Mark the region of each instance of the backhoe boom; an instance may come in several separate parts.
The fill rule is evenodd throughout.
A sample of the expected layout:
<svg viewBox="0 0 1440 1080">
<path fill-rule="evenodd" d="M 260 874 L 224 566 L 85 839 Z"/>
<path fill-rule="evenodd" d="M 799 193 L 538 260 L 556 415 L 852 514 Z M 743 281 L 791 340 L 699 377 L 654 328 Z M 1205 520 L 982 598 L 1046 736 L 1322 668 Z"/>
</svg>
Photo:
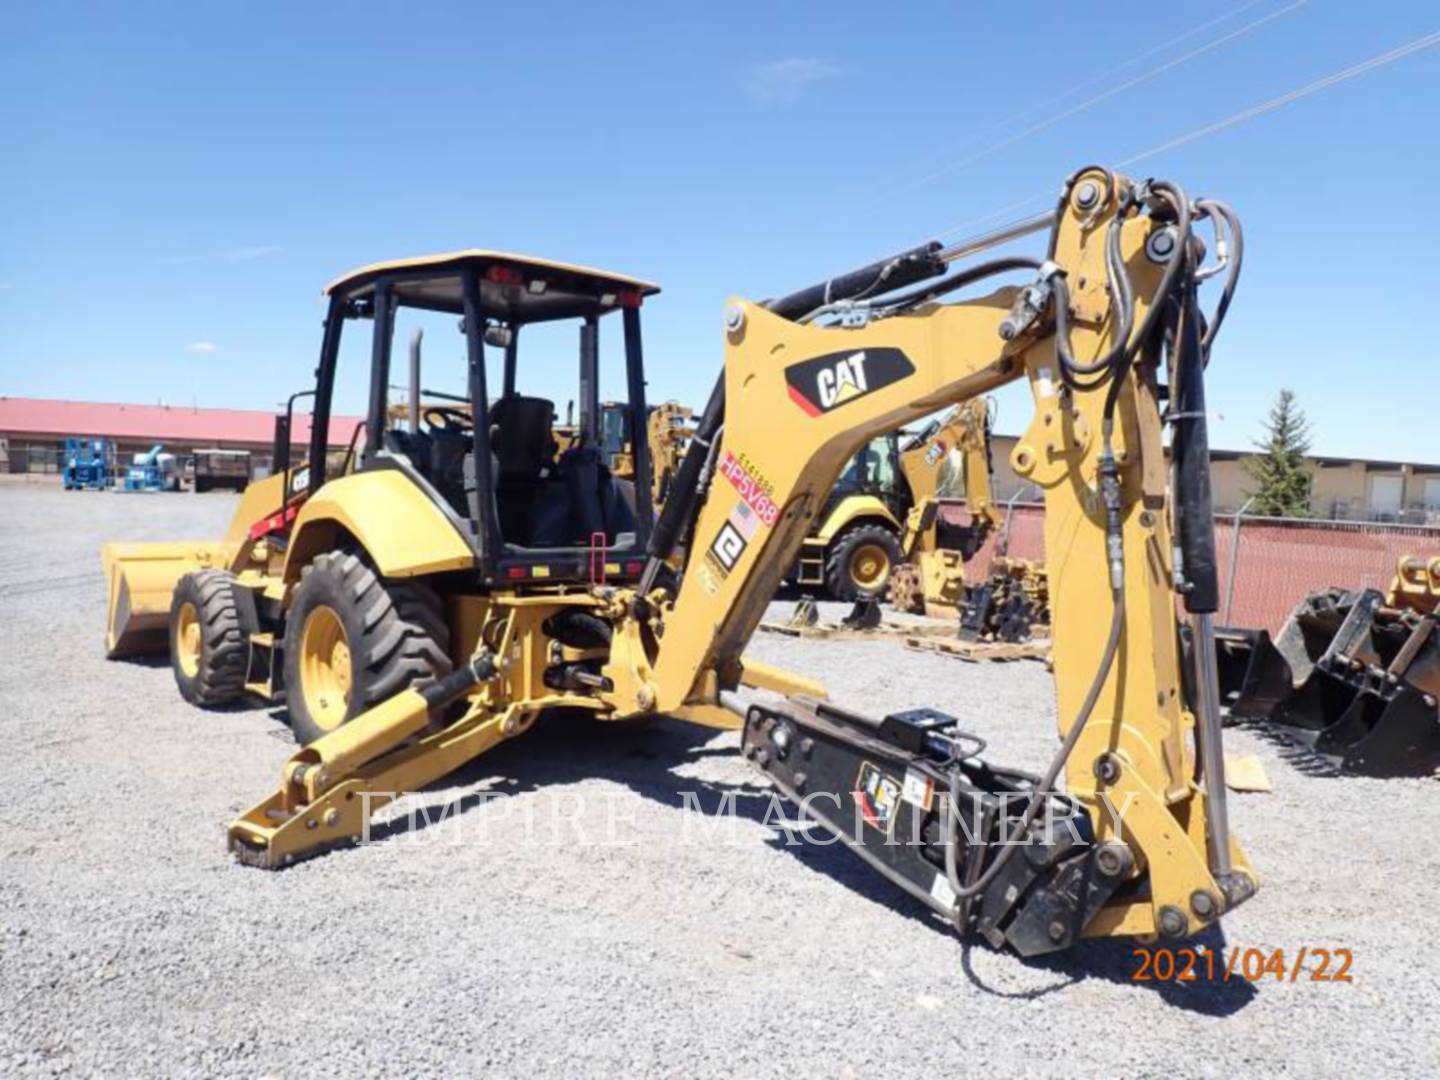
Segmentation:
<svg viewBox="0 0 1440 1080">
<path fill-rule="evenodd" d="M 1086 850 L 1126 851 L 1126 880 L 1100 910 L 1084 915 L 1085 933 L 1185 935 L 1253 892 L 1254 875 L 1224 821 L 1218 726 L 1204 724 L 1204 689 L 1192 703 L 1182 680 L 1176 584 L 1205 566 L 1173 567 L 1172 519 L 1182 511 L 1188 551 L 1202 551 L 1209 491 L 1168 492 L 1159 398 L 1163 359 L 1198 378 L 1199 366 L 1160 350 L 1167 337 L 1179 351 L 1196 319 L 1192 287 L 1202 252 L 1190 223 L 1202 217 L 1171 184 L 1135 185 L 1100 168 L 1073 177 L 1058 212 L 1050 255 L 1033 284 L 951 304 L 934 303 L 945 283 L 887 299 L 831 325 L 800 322 L 737 298 L 727 308 L 725 376 L 699 426 L 696 497 L 667 509 L 691 514 L 673 532 L 691 537 L 679 592 L 646 596 L 616 634 L 634 638 L 605 668 L 617 713 L 655 710 L 680 714 L 732 687 L 742 651 L 818 508 L 845 463 L 868 438 L 1023 378 L 1030 383 L 1036 414 L 1010 456 L 1015 472 L 1044 491 L 1058 706 L 1063 751 L 1027 806 L 1030 823 L 1042 817 L 1060 770 L 1068 765 L 1068 793 L 1086 807 L 1093 831 Z M 816 734 L 802 709 L 787 720 L 760 719 L 761 728 Z M 867 732 L 858 732 L 854 760 L 902 783 L 866 757 Z M 975 865 L 1004 868 L 1006 847 L 996 844 Z M 1206 761 L 1199 779 L 1192 745 L 1198 745 Z M 664 638 L 641 633 L 663 622 Z M 1186 590 L 1208 591 L 1193 577 Z"/>
</svg>

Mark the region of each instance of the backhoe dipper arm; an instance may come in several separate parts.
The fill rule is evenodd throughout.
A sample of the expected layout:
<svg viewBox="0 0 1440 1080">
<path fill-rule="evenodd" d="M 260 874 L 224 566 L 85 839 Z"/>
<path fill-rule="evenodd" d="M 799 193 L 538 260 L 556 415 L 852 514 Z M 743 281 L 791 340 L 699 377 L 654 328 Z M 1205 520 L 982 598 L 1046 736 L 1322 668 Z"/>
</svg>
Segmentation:
<svg viewBox="0 0 1440 1080">
<path fill-rule="evenodd" d="M 908 559 L 923 537 L 933 528 L 938 507 L 938 491 L 941 466 L 953 448 L 961 452 L 966 506 L 972 520 L 966 540 L 966 557 L 980 547 L 989 531 L 999 524 L 999 516 L 993 503 L 989 432 L 989 408 L 985 399 L 972 399 L 955 407 L 921 431 L 900 453 L 901 467 L 912 495 L 912 506 L 907 516 L 901 550 Z"/>
<path fill-rule="evenodd" d="M 1186 699 L 1181 670 L 1172 517 L 1157 391 L 1165 347 L 1194 346 L 1200 327 L 1192 290 L 1203 252 L 1191 223 L 1202 218 L 1173 184 L 1136 184 L 1097 167 L 1073 175 L 1058 208 L 1047 261 L 999 260 L 889 298 L 871 298 L 870 319 L 829 326 L 798 322 L 738 298 L 727 307 L 725 373 L 699 426 L 694 461 L 679 472 L 692 489 L 677 496 L 667 534 L 691 537 L 682 582 L 672 599 L 657 588 L 638 597 L 618 627 L 605 673 L 615 687 L 607 697 L 618 714 L 710 708 L 742 677 L 741 653 L 844 463 L 871 437 L 1024 377 L 1032 389 L 1036 413 L 1010 456 L 1016 473 L 1043 490 L 1061 750 L 1019 816 L 1022 831 L 1036 821 L 1066 768 L 1069 797 L 1084 807 L 1102 870 L 1125 880 L 1093 905 L 1079 900 L 1067 916 L 1087 934 L 1186 935 L 1254 892 L 1254 874 L 1207 800 L 1207 789 L 1221 789 L 1218 727 L 1196 731 L 1199 708 Z M 1001 936 L 1013 910 L 985 923 L 986 887 L 1004 885 L 1027 859 L 1009 859 L 1016 847 L 986 847 L 957 871 L 953 843 L 946 857 L 951 896 L 931 905 Z M 1028 265 L 1040 271 L 1033 284 L 946 305 L 934 300 L 955 286 Z M 1208 529 L 1208 497 L 1182 491 L 1176 499 L 1192 535 Z M 974 779 L 957 750 L 946 767 L 953 799 Z M 1075 873 L 1044 893 L 1047 905 L 1079 889 L 1073 875 L 1090 873 L 1054 858 Z M 832 709 L 807 732 L 823 741 L 828 725 L 859 722 Z M 1047 924 L 1053 947 L 1081 932 L 1055 918 Z M 920 757 L 932 743 L 916 739 L 912 767 L 930 769 Z M 1201 780 L 1191 746 L 1198 740 L 1207 766 Z M 755 718 L 771 734 L 790 720 Z M 1202 363 L 1184 362 L 1185 378 L 1198 378 Z M 873 732 L 851 741 L 870 746 Z"/>
</svg>

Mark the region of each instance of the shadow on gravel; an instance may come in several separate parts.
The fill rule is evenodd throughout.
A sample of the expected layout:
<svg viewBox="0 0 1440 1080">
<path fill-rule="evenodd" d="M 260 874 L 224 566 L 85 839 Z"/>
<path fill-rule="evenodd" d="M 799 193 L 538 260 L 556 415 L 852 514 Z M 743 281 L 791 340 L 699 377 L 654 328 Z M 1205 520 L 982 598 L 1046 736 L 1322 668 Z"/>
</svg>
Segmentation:
<svg viewBox="0 0 1440 1080">
<path fill-rule="evenodd" d="M 582 715 L 547 715 L 528 735 L 495 748 L 435 784 L 436 788 L 467 787 L 499 776 L 505 778 L 500 786 L 488 785 L 446 804 L 446 818 L 459 817 L 499 795 L 508 797 L 593 779 L 617 782 L 646 799 L 714 821 L 726 816 L 771 827 L 777 832 L 767 843 L 874 903 L 945 932 L 946 926 L 930 909 L 882 880 L 840 844 L 808 841 L 793 812 L 766 783 L 720 783 L 677 775 L 673 769 L 711 757 L 738 758 L 735 748 L 705 746 L 720 732 L 665 718 L 636 722 L 603 723 Z M 372 826 L 371 841 L 417 832 L 441 823 L 440 815 L 406 814 Z"/>
<path fill-rule="evenodd" d="M 499 795 L 508 797 L 593 779 L 608 780 L 667 807 L 713 819 L 725 813 L 774 829 L 770 845 L 877 905 L 927 926 L 940 936 L 953 939 L 954 930 L 926 906 L 886 882 L 840 844 L 805 841 L 791 812 L 778 813 L 771 788 L 765 783 L 719 783 L 678 775 L 676 769 L 706 758 L 736 756 L 734 748 L 705 746 L 717 732 L 664 718 L 638 723 L 605 724 L 582 716 L 548 716 L 526 736 L 500 746 L 446 777 L 435 788 L 483 786 L 446 806 L 450 818 L 463 815 Z M 1137 947 L 1128 940 L 1088 941 L 1065 953 L 1015 962 L 1060 976 L 1054 984 L 1020 993 L 989 987 L 973 968 L 974 950 L 992 950 L 974 937 L 960 939 L 960 965 L 968 981 L 984 994 L 1035 1000 L 1094 978 L 1159 994 L 1169 1005 L 1205 1015 L 1223 1016 L 1238 1012 L 1257 996 L 1257 987 L 1245 981 L 1136 982 Z M 396 817 L 371 829 L 372 841 L 420 831 L 441 821 L 421 813 Z M 1224 956 L 1224 936 L 1214 928 L 1184 943 L 1187 948 L 1206 947 Z M 485 782 L 504 777 L 499 786 Z"/>
<path fill-rule="evenodd" d="M 124 656 L 115 662 L 147 668 L 170 668 L 171 662 L 168 653 L 149 653 Z"/>
<path fill-rule="evenodd" d="M 1030 1000 L 1041 998 L 1092 979 L 1158 994 L 1169 1006 L 1202 1015 L 1222 1017 L 1238 1013 L 1259 997 L 1259 987 L 1241 976 L 1223 977 L 1223 959 L 1227 954 L 1224 932 L 1213 926 L 1175 946 L 1155 949 L 1177 955 L 1181 949 L 1214 953 L 1215 979 L 1208 978 L 1203 960 L 1192 967 L 1193 979 L 1173 978 L 1162 980 L 1137 978 L 1146 949 L 1129 939 L 1099 939 L 1083 942 L 1066 952 L 1019 961 L 1033 969 L 1053 972 L 1062 978 L 1052 985 L 1025 991 L 1005 991 L 990 986 L 976 973 L 972 961 L 974 949 L 988 947 L 969 938 L 962 943 L 961 967 L 972 986 L 992 996 Z"/>
</svg>

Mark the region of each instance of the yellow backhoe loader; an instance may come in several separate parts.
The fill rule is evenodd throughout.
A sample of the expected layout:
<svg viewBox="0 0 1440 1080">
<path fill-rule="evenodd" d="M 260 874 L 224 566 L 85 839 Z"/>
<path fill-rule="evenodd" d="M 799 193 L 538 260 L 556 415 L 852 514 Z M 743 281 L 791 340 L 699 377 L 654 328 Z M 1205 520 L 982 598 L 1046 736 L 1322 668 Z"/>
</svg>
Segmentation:
<svg viewBox="0 0 1440 1080">
<path fill-rule="evenodd" d="M 889 601 L 899 610 L 941 617 L 956 617 L 964 597 L 966 563 L 980 548 L 1001 519 L 993 502 L 990 451 L 991 409 L 984 399 L 964 402 L 905 439 L 899 460 L 914 501 L 907 515 L 901 543 L 902 562 L 891 575 Z M 955 494 L 953 455 L 959 453 L 964 507 L 969 519 L 964 525 L 952 525 L 942 517 L 942 509 L 962 504 Z"/>
<path fill-rule="evenodd" d="M 1062 949 L 1083 937 L 1126 935 L 1184 939 L 1254 893 L 1257 878 L 1228 825 L 1212 640 L 1216 590 L 1202 375 L 1239 272 L 1238 252 L 1229 258 L 1217 308 L 1202 316 L 1196 286 L 1209 275 L 1201 229 L 1238 241 L 1238 222 L 1223 204 L 1188 198 L 1177 186 L 1086 167 L 1067 180 L 1055 211 L 967 244 L 922 246 L 763 304 L 733 298 L 724 309 L 725 362 L 660 516 L 651 521 L 649 444 L 635 441 L 635 490 L 626 493 L 598 458 L 598 401 L 582 389 L 578 442 L 555 460 L 552 403 L 514 393 L 515 347 L 507 344 L 501 392 L 491 404 L 485 348 L 529 321 L 578 321 L 582 388 L 596 386 L 598 319 L 620 312 L 632 431 L 646 419 L 639 314 L 656 286 L 627 276 L 484 250 L 371 265 L 330 284 L 308 464 L 250 488 L 221 541 L 108 548 L 112 652 L 138 646 L 145 631 L 167 636 L 180 689 L 203 704 L 283 689 L 299 742 L 273 791 L 229 826 L 229 847 L 243 862 L 273 869 L 363 836 L 369 811 L 432 782 L 560 706 L 616 721 L 656 713 L 741 731 L 742 752 L 804 816 L 838 836 L 877 873 L 957 926 L 1028 955 Z M 987 763 L 967 720 L 927 706 L 874 718 L 828 703 L 815 683 L 748 660 L 742 652 L 844 467 L 873 438 L 1019 379 L 1029 382 L 1036 414 L 1011 456 L 1016 472 L 1045 491 L 1060 746 L 1039 776 Z M 463 414 L 432 408 L 420 433 L 385 432 L 387 374 L 397 312 L 412 306 L 461 316 L 471 408 Z M 343 475 L 330 475 L 324 457 L 340 334 L 350 326 L 369 329 L 372 364 L 368 434 Z M 985 248 L 1043 228 L 1050 236 L 1043 255 L 957 264 Z M 1202 644 L 1189 677 L 1182 671 L 1181 620 Z M 1175 458 L 1173 477 L 1161 451 L 1165 392 Z M 749 704 L 733 692 L 746 685 L 784 694 Z"/>
<path fill-rule="evenodd" d="M 868 441 L 846 464 L 817 515 L 814 530 L 803 539 L 793 575 L 794 582 L 804 591 L 820 593 L 839 600 L 872 599 L 885 594 L 893 569 L 902 561 L 901 538 L 903 523 L 912 501 L 902 473 L 896 433 L 886 432 Z"/>
<path fill-rule="evenodd" d="M 657 509 L 662 505 L 692 435 L 693 412 L 674 400 L 650 406 L 646 425 L 651 467 L 652 506 Z M 633 479 L 635 474 L 634 443 L 628 425 L 628 413 L 624 403 L 608 402 L 602 405 L 602 439 L 609 466 L 616 477 Z"/>
</svg>

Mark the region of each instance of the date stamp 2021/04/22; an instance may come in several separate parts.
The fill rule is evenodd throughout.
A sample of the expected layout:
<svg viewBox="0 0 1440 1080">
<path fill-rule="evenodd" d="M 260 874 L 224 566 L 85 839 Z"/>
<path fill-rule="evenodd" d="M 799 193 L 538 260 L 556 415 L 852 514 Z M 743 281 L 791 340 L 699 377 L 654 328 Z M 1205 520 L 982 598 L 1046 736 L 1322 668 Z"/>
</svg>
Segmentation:
<svg viewBox="0 0 1440 1080">
<path fill-rule="evenodd" d="M 1190 982 L 1213 981 L 1353 983 L 1352 967 L 1353 957 L 1351 949 L 1302 946 L 1294 950 L 1231 946 L 1227 951 L 1200 947 L 1137 949 L 1131 951 L 1138 964 L 1131 974 L 1132 982 Z"/>
</svg>

